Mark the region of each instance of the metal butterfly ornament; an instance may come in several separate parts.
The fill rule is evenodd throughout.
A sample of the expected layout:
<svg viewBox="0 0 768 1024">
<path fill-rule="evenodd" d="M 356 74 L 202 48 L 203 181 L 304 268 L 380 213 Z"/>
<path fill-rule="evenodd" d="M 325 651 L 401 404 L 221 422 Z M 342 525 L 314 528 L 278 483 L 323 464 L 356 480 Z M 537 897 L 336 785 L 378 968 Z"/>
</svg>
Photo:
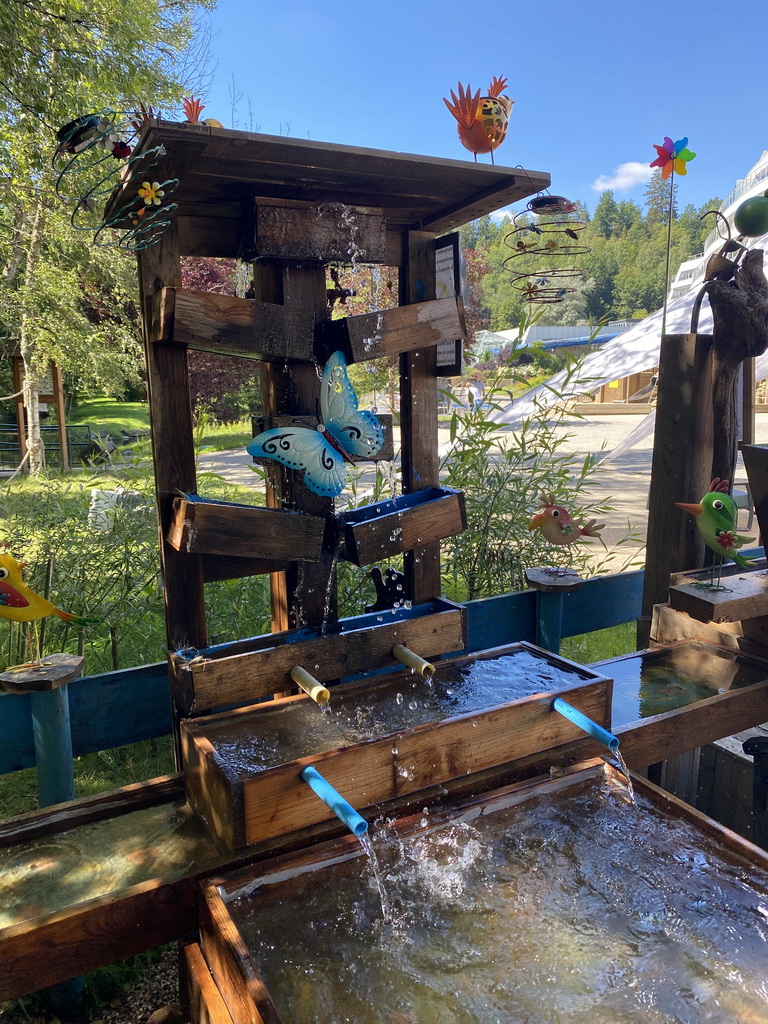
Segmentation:
<svg viewBox="0 0 768 1024">
<path fill-rule="evenodd" d="M 383 443 L 383 430 L 376 416 L 371 411 L 358 409 L 358 398 L 347 372 L 346 360 L 342 352 L 337 351 L 328 359 L 323 372 L 320 400 L 322 421 L 315 430 L 305 427 L 278 427 L 261 432 L 246 446 L 250 456 L 270 458 L 291 469 L 303 470 L 305 483 L 313 492 L 326 497 L 336 497 L 343 491 L 347 479 L 346 463 L 351 462 L 350 455 L 369 459 L 378 452 Z"/>
</svg>

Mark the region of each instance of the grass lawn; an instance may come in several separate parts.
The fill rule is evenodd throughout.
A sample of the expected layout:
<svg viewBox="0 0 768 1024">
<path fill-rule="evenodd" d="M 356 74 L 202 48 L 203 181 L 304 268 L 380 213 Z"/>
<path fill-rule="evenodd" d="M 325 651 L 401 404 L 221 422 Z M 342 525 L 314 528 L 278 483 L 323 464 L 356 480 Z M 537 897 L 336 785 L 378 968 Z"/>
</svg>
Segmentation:
<svg viewBox="0 0 768 1024">
<path fill-rule="evenodd" d="M 68 422 L 72 425 L 88 425 L 94 433 L 109 434 L 117 444 L 123 443 L 122 431 L 149 430 L 148 405 L 140 402 L 121 402 L 108 398 L 97 398 L 81 402 L 70 415 Z M 253 438 L 249 419 L 227 424 L 216 424 L 206 417 L 197 441 L 201 449 L 220 451 L 244 446 Z"/>
<path fill-rule="evenodd" d="M 70 415 L 69 420 L 70 425 L 88 425 L 94 433 L 111 435 L 117 444 L 123 442 L 121 430 L 149 430 L 148 406 L 144 403 L 136 402 L 118 402 L 109 398 L 100 398 L 81 402 Z"/>
</svg>

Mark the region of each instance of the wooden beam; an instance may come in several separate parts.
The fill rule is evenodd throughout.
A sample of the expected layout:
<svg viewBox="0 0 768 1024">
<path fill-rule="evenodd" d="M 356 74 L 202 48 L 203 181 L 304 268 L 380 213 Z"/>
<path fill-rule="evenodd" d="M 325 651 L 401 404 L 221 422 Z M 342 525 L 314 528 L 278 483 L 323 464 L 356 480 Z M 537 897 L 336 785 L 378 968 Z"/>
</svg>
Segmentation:
<svg viewBox="0 0 768 1024">
<path fill-rule="evenodd" d="M 406 493 L 439 485 L 437 405 L 437 354 L 435 346 L 403 353 L 400 357 L 401 398 L 401 452 L 403 489 Z M 401 306 L 435 299 L 436 279 L 434 233 L 410 231 L 404 234 L 404 269 L 400 276 Z M 404 563 L 409 596 L 415 604 L 437 597 L 441 594 L 440 549 L 439 541 L 405 554 Z"/>
<path fill-rule="evenodd" d="M 262 360 L 289 358 L 314 362 L 313 348 L 315 317 L 312 311 L 291 310 L 281 305 L 257 302 L 249 299 L 179 288 L 165 288 L 157 295 L 153 314 L 152 341 L 184 344 L 191 349 Z"/>
<path fill-rule="evenodd" d="M 340 203 L 325 203 L 317 204 L 293 202 L 256 200 L 255 256 L 260 258 L 283 259 L 304 262 L 311 261 L 376 264 L 384 264 L 386 257 L 386 227 L 382 208 L 348 206 Z"/>
<path fill-rule="evenodd" d="M 690 516 L 675 508 L 675 501 L 694 502 L 707 492 L 711 479 L 714 427 L 711 405 L 711 335 L 663 335 L 660 352 L 658 393 L 649 502 L 646 563 L 641 617 L 638 627 L 638 648 L 647 648 L 653 606 L 666 600 L 670 572 L 684 569 L 703 566 L 704 545 Z"/>
<path fill-rule="evenodd" d="M 316 332 L 316 356 L 320 362 L 325 362 L 334 351 L 342 350 L 350 363 L 389 356 L 455 341 L 465 336 L 464 326 L 457 299 L 448 297 L 382 310 L 376 312 L 319 323 Z"/>
<path fill-rule="evenodd" d="M 193 427 L 186 348 L 152 341 L 151 326 L 156 294 L 166 287 L 176 288 L 182 285 L 176 227 L 173 222 L 158 244 L 138 253 L 139 278 L 144 330 L 153 453 L 160 534 L 165 537 L 171 524 L 174 498 L 180 493 L 196 493 L 196 462 L 193 441 Z M 161 543 L 168 648 L 195 646 L 204 647 L 206 642 L 202 565 L 199 558 L 178 552 L 166 543 Z"/>
<path fill-rule="evenodd" d="M 174 499 L 172 524 L 165 539 L 176 550 L 196 554 L 208 554 L 269 560 L 282 560 L 317 561 L 320 557 L 326 521 L 302 513 L 203 500 L 189 496 Z"/>
</svg>

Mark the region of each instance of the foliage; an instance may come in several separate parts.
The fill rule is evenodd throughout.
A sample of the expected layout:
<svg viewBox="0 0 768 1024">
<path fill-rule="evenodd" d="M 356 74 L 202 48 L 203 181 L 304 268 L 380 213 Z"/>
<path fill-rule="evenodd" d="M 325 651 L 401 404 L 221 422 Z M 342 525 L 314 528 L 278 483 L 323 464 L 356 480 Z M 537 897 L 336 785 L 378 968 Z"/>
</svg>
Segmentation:
<svg viewBox="0 0 768 1024">
<path fill-rule="evenodd" d="M 595 561 L 595 546 L 601 542 L 578 543 L 554 550 L 537 531 L 528 532 L 528 522 L 540 503 L 540 496 L 552 491 L 578 522 L 606 516 L 611 510 L 608 501 L 593 502 L 584 497 L 600 472 L 597 456 L 589 452 L 582 457 L 570 452 L 569 437 L 560 430 L 566 413 L 564 403 L 549 409 L 538 409 L 515 429 L 503 428 L 492 418 L 511 398 L 502 384 L 502 375 L 510 373 L 502 369 L 486 383 L 486 398 L 481 408 L 469 410 L 457 405 L 451 420 L 451 447 L 443 456 L 444 485 L 464 491 L 468 529 L 444 545 L 443 584 L 449 596 L 460 601 L 525 589 L 524 568 L 539 565 L 568 565 L 584 576 L 600 573 L 607 562 Z M 571 367 L 562 386 L 564 391 L 575 368 Z"/>
<path fill-rule="evenodd" d="M 525 301 L 519 286 L 513 287 L 508 261 L 514 250 L 505 241 L 515 226 L 511 217 L 505 215 L 500 221 L 485 216 L 462 229 L 461 236 L 468 268 L 473 263 L 484 266 L 478 286 L 471 289 L 467 312 L 468 324 L 486 326 L 495 331 L 517 327 L 532 308 L 542 311 L 542 324 L 586 324 L 589 320 L 630 318 L 658 308 L 663 304 L 669 186 L 662 182 L 663 190 L 648 188 L 649 207 L 646 213 L 632 201 L 617 202 L 611 190 L 603 193 L 591 218 L 583 204 L 578 205 L 578 217 L 587 224 L 578 235 L 578 244 L 588 246 L 592 251 L 572 257 L 572 265 L 580 274 L 567 282 L 569 290 L 563 302 L 535 307 Z M 670 275 L 674 275 L 682 261 L 701 251 L 712 222 L 700 220 L 701 214 L 720 205 L 715 198 L 696 210 L 690 205 L 672 222 Z M 521 273 L 543 271 L 544 257 L 523 254 L 514 258 L 514 270 Z"/>
<path fill-rule="evenodd" d="M 252 413 L 258 413 L 260 405 L 258 364 L 252 360 L 205 352 L 189 351 L 189 386 L 193 412 L 204 409 L 209 417 L 221 424 L 231 424 Z M 182 261 L 182 283 L 186 288 L 219 294 L 237 295 L 238 265 L 234 259 L 187 258 Z"/>
<path fill-rule="evenodd" d="M 149 0 L 141 4 L 116 4 L 108 0 L 52 0 L 47 4 L 10 0 L 0 8 L 0 157 L 4 200 L 0 213 L 0 335 L 18 344 L 23 363 L 31 472 L 39 472 L 44 462 L 38 414 L 39 380 L 51 358 L 60 363 L 72 388 L 105 390 L 115 395 L 137 385 L 140 347 L 133 261 L 122 252 L 93 246 L 89 232 L 77 232 L 69 221 L 71 211 L 55 196 L 55 174 L 51 166 L 57 129 L 82 113 L 107 110 L 132 111 L 139 105 L 173 105 L 205 65 L 205 55 L 195 50 L 196 14 L 213 0 Z"/>
</svg>

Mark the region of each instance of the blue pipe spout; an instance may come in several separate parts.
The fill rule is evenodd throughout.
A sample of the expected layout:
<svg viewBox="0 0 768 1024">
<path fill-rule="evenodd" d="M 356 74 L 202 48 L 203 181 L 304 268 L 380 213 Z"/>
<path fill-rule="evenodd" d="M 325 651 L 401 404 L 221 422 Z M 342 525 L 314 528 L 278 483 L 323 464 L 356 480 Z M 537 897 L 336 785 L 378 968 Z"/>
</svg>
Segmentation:
<svg viewBox="0 0 768 1024">
<path fill-rule="evenodd" d="M 368 823 L 358 813 L 327 781 L 313 766 L 307 766 L 301 771 L 300 776 L 310 787 L 317 796 L 333 811 L 355 836 L 360 836 L 368 831 Z"/>
<path fill-rule="evenodd" d="M 593 721 L 559 697 L 556 697 L 552 704 L 552 708 L 568 719 L 585 732 L 606 746 L 614 753 L 619 747 L 619 739 L 614 735 Z"/>
</svg>

